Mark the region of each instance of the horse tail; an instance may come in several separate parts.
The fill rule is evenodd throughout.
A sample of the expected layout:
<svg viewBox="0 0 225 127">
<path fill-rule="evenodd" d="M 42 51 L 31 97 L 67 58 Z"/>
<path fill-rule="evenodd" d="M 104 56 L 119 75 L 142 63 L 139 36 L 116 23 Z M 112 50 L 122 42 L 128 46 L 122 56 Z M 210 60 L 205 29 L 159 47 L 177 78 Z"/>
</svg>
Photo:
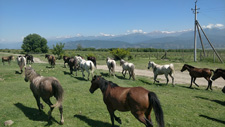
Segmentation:
<svg viewBox="0 0 225 127">
<path fill-rule="evenodd" d="M 160 102 L 157 97 L 155 93 L 154 92 L 150 92 L 148 93 L 150 106 L 151 108 L 152 106 L 155 114 L 156 120 L 159 126 L 160 127 L 164 127 L 164 120 L 163 111 L 161 107 Z"/>
<path fill-rule="evenodd" d="M 93 67 L 92 62 L 90 62 L 90 68 L 92 71 Z"/>
<path fill-rule="evenodd" d="M 135 67 L 133 64 L 131 67 L 131 71 L 133 80 L 135 80 L 135 75 L 134 71 Z"/>
<path fill-rule="evenodd" d="M 54 80 L 53 80 L 52 84 L 54 96 L 55 97 L 57 101 L 56 104 L 50 106 L 53 107 L 58 107 L 62 105 L 63 97 L 63 92 L 64 92 L 62 87 L 59 82 L 60 81 Z"/>
<path fill-rule="evenodd" d="M 169 66 L 171 70 L 171 74 L 174 74 L 175 72 L 174 66 L 175 65 L 171 64 Z"/>
</svg>

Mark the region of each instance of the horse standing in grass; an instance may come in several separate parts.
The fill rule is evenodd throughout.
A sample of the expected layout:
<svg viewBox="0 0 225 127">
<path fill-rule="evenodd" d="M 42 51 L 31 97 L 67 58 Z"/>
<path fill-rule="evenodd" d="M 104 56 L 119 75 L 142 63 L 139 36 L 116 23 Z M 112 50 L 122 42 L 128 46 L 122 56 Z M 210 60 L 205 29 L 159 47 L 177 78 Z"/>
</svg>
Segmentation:
<svg viewBox="0 0 225 127">
<path fill-rule="evenodd" d="M 23 73 L 23 67 L 26 66 L 26 58 L 22 56 L 18 56 L 17 58 L 17 62 L 20 68 L 21 74 Z"/>
<path fill-rule="evenodd" d="M 55 60 L 55 56 L 51 55 L 45 55 L 45 58 L 47 58 L 49 63 L 50 64 L 52 68 L 54 68 L 56 59 Z"/>
<path fill-rule="evenodd" d="M 207 68 L 197 68 L 187 64 L 184 64 L 181 70 L 182 73 L 183 71 L 188 70 L 189 72 L 190 77 L 191 75 L 191 84 L 189 88 L 193 87 L 192 86 L 192 82 L 194 82 L 194 83 L 198 88 L 199 86 L 199 85 L 195 83 L 196 78 L 203 77 L 208 81 L 208 86 L 206 90 L 208 90 L 209 87 L 212 91 L 212 81 L 210 79 L 211 75 L 212 77 L 212 72 L 214 72 L 214 70 Z"/>
<path fill-rule="evenodd" d="M 89 81 L 90 72 L 93 79 L 93 73 L 95 69 L 94 63 L 92 61 L 88 60 L 87 61 L 83 59 L 80 57 L 75 57 L 75 61 L 76 59 L 78 64 L 79 64 L 79 68 L 80 68 L 82 72 L 83 78 L 85 77 L 84 72 L 85 69 L 88 74 L 88 79 Z"/>
<path fill-rule="evenodd" d="M 76 62 L 75 58 L 70 58 L 68 62 L 68 63 L 70 70 L 70 74 L 73 74 L 73 70 L 74 70 L 78 69 L 76 68 L 77 60 Z M 76 72 L 76 77 L 77 75 L 77 70 Z"/>
<path fill-rule="evenodd" d="M 167 80 L 167 84 L 166 84 L 167 86 L 169 81 L 168 76 L 169 75 L 172 79 L 172 84 L 174 87 L 174 68 L 173 64 L 165 65 L 158 65 L 153 62 L 149 61 L 148 65 L 148 69 L 152 68 L 151 67 L 153 68 L 154 78 L 154 84 L 155 82 L 160 83 L 158 82 L 160 81 L 156 80 L 158 75 L 162 75 L 164 74 Z"/>
<path fill-rule="evenodd" d="M 160 102 L 157 97 L 155 93 L 147 90 L 142 87 L 121 87 L 114 83 L 106 80 L 100 76 L 94 76 L 94 77 L 91 82 L 91 86 L 89 90 L 92 93 L 99 88 L 100 88 L 103 94 L 103 100 L 106 105 L 111 118 L 112 126 L 113 127 L 114 127 L 114 118 L 118 123 L 122 123 L 120 118 L 113 113 L 117 110 L 122 111 L 131 111 L 131 112 L 135 117 L 137 119 L 147 127 L 153 127 L 153 125 L 150 114 L 151 114 L 152 108 L 153 108 L 156 118 L 157 124 L 158 122 L 159 127 L 164 127 L 164 124 L 163 111 L 161 107 Z"/>
<path fill-rule="evenodd" d="M 33 56 L 28 54 L 25 54 L 24 58 L 25 57 L 27 61 L 27 64 L 32 63 L 30 64 L 34 63 Z"/>
<path fill-rule="evenodd" d="M 111 75 L 115 76 L 115 72 L 116 64 L 115 60 L 111 59 L 112 58 L 107 57 L 106 61 L 108 69 L 109 69 L 109 73 L 110 77 Z"/>
<path fill-rule="evenodd" d="M 64 64 L 65 69 L 66 67 L 65 63 L 66 64 L 67 62 L 67 65 L 71 57 L 65 56 L 63 56 Z"/>
<path fill-rule="evenodd" d="M 2 62 L 4 66 L 4 62 L 7 61 L 10 66 L 11 60 L 12 60 L 14 59 L 14 55 L 13 57 L 12 55 L 7 57 L 5 56 L 2 57 Z"/>
<path fill-rule="evenodd" d="M 27 82 L 30 81 L 30 88 L 35 98 L 40 112 L 43 108 L 43 106 L 41 102 L 40 104 L 40 99 L 41 97 L 43 101 L 49 105 L 50 109 L 48 113 L 49 117 L 49 119 L 51 118 L 51 114 L 53 110 L 55 107 L 59 107 L 60 115 L 61 121 L 60 119 L 60 124 L 62 124 L 64 123 L 63 114 L 63 108 L 62 104 L 63 98 L 63 89 L 58 80 L 54 77 L 44 77 L 37 74 L 33 68 L 29 67 L 25 67 L 25 79 L 23 79 Z M 56 104 L 53 105 L 50 100 L 50 96 L 51 98 L 53 95 L 56 99 L 57 100 Z"/>
<path fill-rule="evenodd" d="M 120 66 L 122 66 L 122 73 L 124 77 L 125 77 L 127 70 L 129 73 L 129 78 L 130 80 L 132 76 L 133 80 L 135 80 L 135 75 L 134 71 L 135 67 L 133 63 L 129 63 L 122 59 L 120 61 Z M 125 75 L 124 73 L 125 70 Z"/>
<path fill-rule="evenodd" d="M 225 81 L 225 69 L 216 69 L 216 71 L 214 73 L 213 77 L 211 78 L 213 81 L 220 77 L 222 77 Z M 223 93 L 225 93 L 225 85 L 222 90 Z"/>
<path fill-rule="evenodd" d="M 93 62 L 95 67 L 97 67 L 96 64 L 96 58 L 92 56 L 88 57 L 87 56 L 87 60 L 89 60 Z"/>
</svg>

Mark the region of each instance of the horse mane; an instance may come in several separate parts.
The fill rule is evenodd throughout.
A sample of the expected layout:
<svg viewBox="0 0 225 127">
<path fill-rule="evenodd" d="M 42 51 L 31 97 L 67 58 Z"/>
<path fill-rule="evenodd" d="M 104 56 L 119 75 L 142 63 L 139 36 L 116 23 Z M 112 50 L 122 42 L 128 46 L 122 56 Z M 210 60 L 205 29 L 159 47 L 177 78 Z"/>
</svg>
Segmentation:
<svg viewBox="0 0 225 127">
<path fill-rule="evenodd" d="M 196 67 L 186 64 L 184 65 L 187 66 L 190 68 L 194 68 Z"/>
<path fill-rule="evenodd" d="M 113 88 L 118 87 L 119 87 L 119 86 L 111 81 L 108 81 L 101 77 L 100 80 L 101 80 L 100 83 L 101 84 L 100 88 L 103 93 L 106 91 L 109 85 Z"/>
</svg>

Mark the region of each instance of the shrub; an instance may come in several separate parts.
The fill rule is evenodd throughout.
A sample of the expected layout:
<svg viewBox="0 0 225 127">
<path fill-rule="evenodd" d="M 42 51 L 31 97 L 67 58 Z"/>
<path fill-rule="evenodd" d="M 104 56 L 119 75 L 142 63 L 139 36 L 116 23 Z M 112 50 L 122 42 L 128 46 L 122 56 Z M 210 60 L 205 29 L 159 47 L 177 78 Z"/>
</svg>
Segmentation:
<svg viewBox="0 0 225 127">
<path fill-rule="evenodd" d="M 115 60 L 118 60 L 123 59 L 127 56 L 131 54 L 130 53 L 128 50 L 117 48 L 119 49 L 114 49 L 111 51 L 110 52 L 113 56 Z"/>
</svg>

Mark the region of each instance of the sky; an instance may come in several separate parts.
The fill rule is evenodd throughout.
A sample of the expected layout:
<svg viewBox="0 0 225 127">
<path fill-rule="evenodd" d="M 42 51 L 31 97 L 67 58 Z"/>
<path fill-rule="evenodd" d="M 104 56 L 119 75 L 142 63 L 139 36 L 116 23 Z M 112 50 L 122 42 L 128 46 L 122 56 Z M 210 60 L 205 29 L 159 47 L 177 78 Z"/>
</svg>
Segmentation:
<svg viewBox="0 0 225 127">
<path fill-rule="evenodd" d="M 35 33 L 47 39 L 61 38 L 65 38 L 77 36 L 112 36 L 132 33 L 136 32 L 145 33 L 149 33 L 155 31 L 180 31 L 192 29 L 194 28 L 194 15 L 191 10 L 195 5 L 195 0 L 0 0 L 0 43 L 9 43 L 22 42 L 27 35 Z M 225 0 L 198 0 L 197 5 L 200 8 L 197 19 L 202 26 L 209 27 L 224 27 L 225 23 Z"/>
</svg>

